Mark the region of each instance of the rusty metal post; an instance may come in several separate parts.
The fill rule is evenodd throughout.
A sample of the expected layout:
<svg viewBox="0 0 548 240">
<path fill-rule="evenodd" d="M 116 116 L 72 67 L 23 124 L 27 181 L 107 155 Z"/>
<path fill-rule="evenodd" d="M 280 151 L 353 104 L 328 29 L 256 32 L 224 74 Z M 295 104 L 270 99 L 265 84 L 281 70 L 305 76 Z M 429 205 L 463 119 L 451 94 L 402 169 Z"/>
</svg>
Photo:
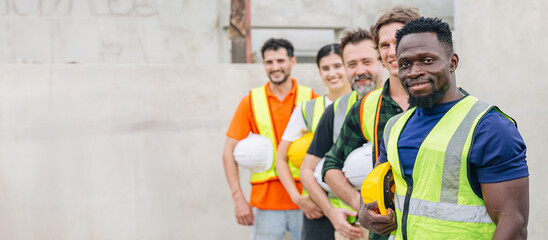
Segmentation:
<svg viewBox="0 0 548 240">
<path fill-rule="evenodd" d="M 229 25 L 229 38 L 231 39 L 232 51 L 232 63 L 252 63 L 251 49 L 250 22 L 250 0 L 231 0 L 231 11 Z"/>
</svg>

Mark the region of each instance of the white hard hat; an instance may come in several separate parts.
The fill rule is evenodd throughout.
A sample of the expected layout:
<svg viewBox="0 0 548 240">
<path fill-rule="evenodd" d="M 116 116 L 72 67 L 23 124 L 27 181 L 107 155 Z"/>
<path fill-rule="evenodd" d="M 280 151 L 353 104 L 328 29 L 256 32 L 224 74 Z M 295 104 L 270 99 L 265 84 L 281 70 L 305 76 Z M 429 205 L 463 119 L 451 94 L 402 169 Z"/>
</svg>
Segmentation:
<svg viewBox="0 0 548 240">
<path fill-rule="evenodd" d="M 273 146 L 271 140 L 261 135 L 252 133 L 246 138 L 238 142 L 234 149 L 233 153 L 235 161 L 237 162 L 239 166 L 249 169 L 255 173 L 262 172 L 268 170 L 272 167 L 273 161 Z"/>
<path fill-rule="evenodd" d="M 372 162 L 372 144 L 369 142 L 358 148 L 357 148 L 350 153 L 346 159 L 343 166 L 342 170 L 345 176 L 352 185 L 360 190 L 363 182 L 369 173 L 373 169 Z"/>
<path fill-rule="evenodd" d="M 323 181 L 322 180 L 322 170 L 324 163 L 325 159 L 323 158 L 322 158 L 315 167 L 314 176 L 316 180 L 319 184 L 325 191 L 332 192 L 332 191 L 327 184 Z"/>
</svg>

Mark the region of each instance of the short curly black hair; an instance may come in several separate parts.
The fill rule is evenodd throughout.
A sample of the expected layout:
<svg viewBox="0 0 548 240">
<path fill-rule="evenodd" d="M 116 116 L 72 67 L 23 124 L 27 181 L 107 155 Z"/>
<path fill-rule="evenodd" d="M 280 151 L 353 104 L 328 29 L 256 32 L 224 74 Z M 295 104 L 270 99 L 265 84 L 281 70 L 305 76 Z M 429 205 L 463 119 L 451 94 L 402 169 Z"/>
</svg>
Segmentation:
<svg viewBox="0 0 548 240">
<path fill-rule="evenodd" d="M 439 42 L 445 47 L 448 54 L 449 55 L 453 53 L 453 49 L 452 34 L 448 23 L 444 22 L 438 18 L 421 17 L 413 20 L 404 25 L 404 27 L 397 31 L 396 36 L 396 49 L 398 49 L 399 44 L 402 38 L 406 35 L 416 33 L 420 33 L 429 32 L 436 33 Z"/>
<path fill-rule="evenodd" d="M 294 48 L 291 42 L 285 39 L 281 38 L 275 39 L 277 38 L 269 38 L 263 45 L 261 49 L 261 53 L 264 60 L 264 52 L 268 50 L 272 50 L 276 51 L 280 48 L 285 48 L 287 52 L 289 58 L 290 58 L 294 56 Z"/>
</svg>

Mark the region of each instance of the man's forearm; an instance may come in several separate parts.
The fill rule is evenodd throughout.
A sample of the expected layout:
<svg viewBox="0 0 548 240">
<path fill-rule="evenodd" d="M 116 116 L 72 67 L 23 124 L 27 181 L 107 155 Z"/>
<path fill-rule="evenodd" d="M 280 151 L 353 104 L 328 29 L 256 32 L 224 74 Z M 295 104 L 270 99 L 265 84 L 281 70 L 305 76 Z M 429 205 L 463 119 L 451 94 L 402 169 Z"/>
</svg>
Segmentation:
<svg viewBox="0 0 548 240">
<path fill-rule="evenodd" d="M 527 239 L 527 223 L 523 217 L 513 218 L 510 216 L 505 217 L 501 218 L 498 223 L 494 234 L 492 240 L 514 239 L 519 240 L 523 239 L 523 240 Z"/>
<path fill-rule="evenodd" d="M 238 166 L 235 160 L 234 161 L 233 151 L 235 147 L 238 142 L 238 140 L 231 138 L 227 138 L 224 149 L 223 154 L 223 164 L 226 178 L 233 198 L 238 193 L 242 191 L 240 186 Z"/>
<path fill-rule="evenodd" d="M 527 230 L 529 211 L 529 181 L 528 177 L 525 177 L 517 179 L 495 183 L 482 183 L 481 186 L 483 196 L 486 208 L 492 220 L 497 226 L 493 238 L 498 240 L 503 239 L 527 239 Z"/>
<path fill-rule="evenodd" d="M 291 198 L 294 202 L 300 195 L 298 190 L 294 179 L 289 168 L 287 153 L 289 146 L 291 142 L 284 140 L 279 144 L 276 159 L 276 165 L 275 167 L 278 174 L 279 179 Z"/>
<path fill-rule="evenodd" d="M 344 175 L 342 171 L 337 169 L 330 169 L 325 172 L 324 179 L 325 181 L 336 195 L 344 202 L 350 206 L 356 211 L 358 211 L 360 207 L 360 196 L 359 192 L 355 190 Z"/>
<path fill-rule="evenodd" d="M 334 208 L 325 192 L 316 180 L 314 176 L 314 171 L 316 166 L 321 159 L 320 158 L 310 154 L 306 154 L 300 169 L 300 174 L 301 181 L 304 187 L 308 192 L 313 201 L 318 205 L 323 212 L 327 213 L 330 209 Z"/>
<path fill-rule="evenodd" d="M 238 167 L 233 155 L 233 151 L 236 145 L 239 141 L 235 139 L 229 137 L 226 141 L 225 146 L 223 153 L 223 162 L 225 173 L 226 178 L 231 191 L 232 201 L 233 199 L 236 220 L 238 224 L 244 225 L 248 226 L 253 224 L 254 220 L 254 216 L 251 208 L 248 202 L 245 197 L 240 185 Z"/>
</svg>

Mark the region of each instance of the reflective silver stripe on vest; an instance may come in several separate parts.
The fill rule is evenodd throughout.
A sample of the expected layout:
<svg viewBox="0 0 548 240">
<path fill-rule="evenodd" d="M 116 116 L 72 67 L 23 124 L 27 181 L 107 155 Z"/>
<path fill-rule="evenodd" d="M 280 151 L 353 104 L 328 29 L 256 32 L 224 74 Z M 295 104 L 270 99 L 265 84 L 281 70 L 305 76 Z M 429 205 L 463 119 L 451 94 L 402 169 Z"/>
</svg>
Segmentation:
<svg viewBox="0 0 548 240">
<path fill-rule="evenodd" d="M 411 197 L 408 210 L 409 215 L 421 216 L 440 220 L 461 222 L 482 223 L 492 223 L 492 221 L 485 207 L 486 206 L 479 206 L 461 205 L 449 203 L 438 203 L 412 198 Z M 403 203 L 405 200 L 405 196 L 397 195 L 395 197 L 395 201 Z M 398 203 L 396 208 L 401 210 Z"/>
<path fill-rule="evenodd" d="M 315 105 L 317 98 L 313 99 L 304 103 L 302 103 L 306 105 L 305 108 L 305 122 L 307 126 L 308 131 L 311 132 L 312 132 L 313 125 L 312 127 L 313 122 Z"/>
<path fill-rule="evenodd" d="M 338 102 L 337 108 L 335 109 L 333 128 L 333 143 L 337 139 L 340 132 L 346 116 L 346 109 L 347 109 L 350 97 L 353 94 L 347 94 L 343 96 L 342 96 Z"/>
<path fill-rule="evenodd" d="M 389 136 L 392 129 L 392 128 L 397 121 L 405 112 L 398 114 L 389 119 L 389 120 L 385 126 L 383 137 L 383 139 L 386 149 L 386 144 L 387 146 Z M 414 110 L 413 108 L 412 110 Z"/>
<path fill-rule="evenodd" d="M 461 169 L 461 158 L 468 135 L 474 126 L 474 122 L 478 115 L 490 107 L 488 103 L 481 101 L 477 101 L 466 115 L 450 140 L 445 153 L 443 174 L 442 178 L 440 202 L 456 204 L 458 203 L 459 178 Z"/>
<path fill-rule="evenodd" d="M 395 208 L 401 211 L 402 213 L 403 211 L 403 207 L 404 209 L 403 205 L 405 198 L 404 196 L 398 195 L 396 192 L 394 195 L 394 202 Z M 400 200 L 401 197 L 401 202 Z"/>
</svg>

